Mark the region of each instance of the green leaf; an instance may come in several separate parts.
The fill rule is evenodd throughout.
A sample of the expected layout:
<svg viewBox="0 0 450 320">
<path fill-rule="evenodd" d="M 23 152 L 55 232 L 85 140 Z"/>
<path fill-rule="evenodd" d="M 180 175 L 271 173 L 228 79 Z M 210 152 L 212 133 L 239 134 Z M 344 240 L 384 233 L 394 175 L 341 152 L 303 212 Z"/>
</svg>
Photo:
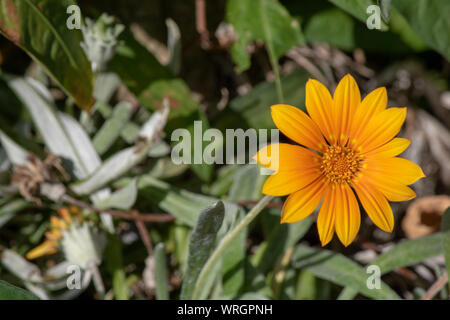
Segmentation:
<svg viewBox="0 0 450 320">
<path fill-rule="evenodd" d="M 382 274 L 385 274 L 393 270 L 398 267 L 410 266 L 423 261 L 426 259 L 436 256 L 442 253 L 441 238 L 441 234 L 437 233 L 432 235 L 415 239 L 403 241 L 381 255 L 370 264 L 373 265 L 377 265 L 380 269 Z"/>
<path fill-rule="evenodd" d="M 230 108 L 246 121 L 249 127 L 257 129 L 276 129 L 270 114 L 270 106 L 279 103 L 275 83 L 263 82 L 254 87 L 250 92 L 245 95 L 237 97 L 230 102 Z M 285 98 L 285 103 L 304 109 L 305 93 L 305 85 L 309 75 L 303 71 L 295 71 L 286 76 L 282 76 L 281 81 Z"/>
<path fill-rule="evenodd" d="M 172 79 L 168 80 L 160 80 L 152 82 L 138 97 L 141 105 L 152 111 L 159 110 L 162 106 L 164 98 L 168 99 L 170 109 L 169 116 L 169 121 L 174 118 L 188 116 L 199 109 L 199 103 L 193 98 L 189 88 L 182 79 Z"/>
<path fill-rule="evenodd" d="M 450 276 L 450 207 L 448 208 L 447 208 L 443 215 L 441 226 L 442 237 L 441 239 L 442 247 L 444 254 L 446 264 L 447 274 L 449 274 Z"/>
<path fill-rule="evenodd" d="M 106 268 L 112 277 L 114 294 L 115 294 L 115 299 L 120 300 L 129 300 L 129 288 L 127 284 L 125 270 L 124 272 L 123 266 L 122 245 L 119 236 L 115 234 L 108 234 L 108 241 L 107 241 L 104 253 Z"/>
<path fill-rule="evenodd" d="M 120 136 L 121 132 L 125 127 L 132 115 L 132 107 L 130 103 L 126 102 L 121 102 L 115 106 L 111 117 L 107 120 L 96 134 L 93 140 L 93 144 L 98 154 L 101 155 L 105 153 L 113 144 L 117 139 Z"/>
<path fill-rule="evenodd" d="M 4 225 L 11 219 L 15 216 L 15 214 L 29 207 L 30 207 L 30 203 L 26 201 L 23 199 L 16 199 L 3 204 L 0 208 L 0 228 Z"/>
<path fill-rule="evenodd" d="M 143 91 L 139 97 L 140 104 L 150 110 L 157 110 L 161 108 L 164 99 L 167 99 L 170 109 L 167 128 L 168 133 L 179 128 L 186 128 L 189 132 L 192 138 L 190 142 L 193 147 L 196 138 L 200 139 L 202 150 L 209 144 L 203 140 L 201 136 L 197 137 L 194 133 L 194 121 L 200 121 L 204 130 L 209 129 L 209 123 L 207 118 L 199 109 L 199 104 L 193 97 L 189 88 L 182 79 L 171 79 L 169 80 L 161 80 L 153 82 L 150 86 Z M 193 161 L 190 165 L 199 178 L 206 182 L 210 179 L 212 172 L 212 166 L 205 163 L 198 164 Z M 192 154 L 191 158 L 194 159 L 194 150 L 192 147 Z M 200 134 L 204 133 L 201 130 Z"/>
<path fill-rule="evenodd" d="M 227 21 L 233 25 L 239 39 L 233 45 L 231 51 L 233 60 L 237 65 L 237 71 L 244 71 L 250 67 L 250 58 L 247 49 L 251 41 L 264 41 L 267 47 L 268 51 L 273 53 L 274 57 L 278 59 L 288 50 L 297 45 L 304 45 L 304 40 L 298 22 L 290 16 L 289 12 L 277 1 L 272 0 L 229 0 L 226 9 Z"/>
<path fill-rule="evenodd" d="M 240 168 L 234 175 L 233 180 L 234 180 L 229 192 L 229 199 L 234 202 L 241 201 L 257 200 L 261 198 L 262 194 L 261 192 L 263 184 L 267 177 L 259 173 L 260 166 L 256 165 L 247 165 Z"/>
<path fill-rule="evenodd" d="M 380 289 L 372 290 L 368 288 L 367 283 L 368 275 L 363 268 L 353 261 L 341 254 L 322 249 L 315 249 L 301 245 L 296 247 L 292 257 L 292 264 L 294 268 L 304 268 L 318 277 L 332 282 L 341 286 L 353 288 L 369 298 L 390 300 L 393 299 L 399 299 L 399 296 L 382 281 Z"/>
<path fill-rule="evenodd" d="M 381 11 L 381 15 L 384 21 L 384 22 L 389 23 L 390 17 L 390 13 L 392 0 L 378 0 Z"/>
<path fill-rule="evenodd" d="M 0 280 L 0 300 L 40 300 L 35 295 L 30 292 L 12 285 L 2 280 Z"/>
<path fill-rule="evenodd" d="M 72 0 L 3 0 L 0 4 L 0 32 L 28 53 L 32 58 L 41 63 L 49 74 L 76 102 L 79 107 L 88 111 L 94 103 L 93 94 L 93 77 L 90 63 L 86 57 L 80 45 L 82 38 L 81 30 L 69 30 L 66 24 L 68 17 L 66 10 L 70 5 L 77 4 Z"/>
<path fill-rule="evenodd" d="M 101 163 L 101 161 L 92 144 L 88 136 L 76 120 L 64 113 L 58 112 L 51 98 L 49 91 L 40 83 L 32 79 L 12 78 L 8 81 L 11 88 L 26 107 L 31 115 L 34 123 L 42 136 L 46 145 L 52 153 L 67 159 L 71 161 L 73 166 L 73 175 L 79 178 L 83 178 L 95 171 Z"/>
<path fill-rule="evenodd" d="M 440 53 L 450 62 L 450 38 L 447 33 L 450 29 L 450 3 L 448 0 L 416 0 L 413 6 L 409 0 L 395 0 L 392 5 L 404 16 L 411 26 L 414 31 L 432 48 Z"/>
<path fill-rule="evenodd" d="M 22 165 L 26 164 L 27 160 L 28 160 L 29 152 L 25 149 L 18 143 L 13 139 L 9 137 L 12 136 L 7 134 L 2 130 L 0 128 L 0 140 L 3 147 L 10 162 L 15 165 Z"/>
<path fill-rule="evenodd" d="M 222 293 L 226 295 L 230 295 L 234 297 L 242 291 L 245 281 L 245 270 L 246 250 L 247 228 L 246 228 L 231 242 L 227 249 L 223 252 L 221 269 L 222 275 Z M 231 230 L 244 218 L 244 214 L 241 209 L 237 214 L 234 224 L 227 230 Z"/>
<path fill-rule="evenodd" d="M 156 296 L 157 300 L 168 300 L 169 298 L 168 282 L 167 271 L 167 267 L 165 249 L 164 243 L 159 243 L 155 248 L 154 258 L 155 260 L 155 272 L 156 292 Z"/>
<path fill-rule="evenodd" d="M 118 75 L 112 72 L 104 72 L 96 75 L 95 79 L 94 92 L 94 97 L 98 103 L 99 102 L 104 103 L 108 103 L 112 97 L 114 93 L 119 87 L 121 83 L 120 79 Z"/>
<path fill-rule="evenodd" d="M 365 24 L 370 15 L 367 12 L 367 8 L 372 5 L 377 5 L 376 0 L 357 0 L 359 1 L 351 0 L 328 0 L 332 3 L 338 7 L 349 13 L 356 18 Z M 387 25 L 382 21 L 380 22 L 381 31 L 385 31 L 389 29 Z"/>
<path fill-rule="evenodd" d="M 310 218 L 306 218 L 296 223 L 290 224 L 279 224 L 274 228 L 269 237 L 266 244 L 262 249 L 260 258 L 256 261 L 256 266 L 261 272 L 266 273 L 273 267 L 281 255 L 289 248 L 293 246 L 304 236 L 311 226 L 314 221 Z"/>
<path fill-rule="evenodd" d="M 358 295 L 358 291 L 351 287 L 347 286 L 348 287 L 344 287 L 344 288 L 340 293 L 337 299 L 340 300 L 352 300 Z"/>
<path fill-rule="evenodd" d="M 137 184 L 134 178 L 128 185 L 115 192 L 105 199 L 96 203 L 96 207 L 103 209 L 111 208 L 125 210 L 129 210 L 134 204 L 136 200 L 137 196 Z"/>
<path fill-rule="evenodd" d="M 154 113 L 150 119 L 144 124 L 140 132 L 140 136 L 142 139 L 141 143 L 135 146 L 120 151 L 113 155 L 100 166 L 97 169 L 97 170 L 84 180 L 75 183 L 71 185 L 71 189 L 76 193 L 80 195 L 86 195 L 103 187 L 107 184 L 123 175 L 136 165 L 145 159 L 151 147 L 159 137 L 158 136 L 165 125 L 167 117 L 167 108 Z"/>
<path fill-rule="evenodd" d="M 217 176 L 208 189 L 208 193 L 215 196 L 219 197 L 226 194 L 229 190 L 233 184 L 235 175 L 241 168 L 236 165 L 225 165 L 216 170 Z"/>
<path fill-rule="evenodd" d="M 202 211 L 199 216 L 195 227 L 191 235 L 189 246 L 189 252 L 187 265 L 187 269 L 185 273 L 181 291 L 180 299 L 190 299 L 192 295 L 196 281 L 213 248 L 214 248 L 216 236 L 222 224 L 224 218 L 225 208 L 222 201 L 217 201 L 216 203 Z"/>
<path fill-rule="evenodd" d="M 317 295 L 316 289 L 317 285 L 317 279 L 314 274 L 304 269 L 299 272 L 295 293 L 295 300 L 314 300 Z"/>
<path fill-rule="evenodd" d="M 392 32 L 398 34 L 402 41 L 415 51 L 422 51 L 428 48 L 426 44 L 412 29 L 410 25 L 404 17 L 394 8 L 392 8 L 391 11 L 390 24 L 390 28 Z"/>
<path fill-rule="evenodd" d="M 121 79 L 128 88 L 137 96 L 154 81 L 161 79 L 167 79 L 172 77 L 169 70 L 160 64 L 156 58 L 143 46 L 139 42 L 135 40 L 133 36 L 129 31 L 125 30 L 119 37 L 120 45 L 116 48 L 116 52 L 113 58 L 108 64 L 109 68 L 120 76 Z"/>
<path fill-rule="evenodd" d="M 198 214 L 201 209 L 214 203 L 216 199 L 173 187 L 166 183 L 158 180 L 148 175 L 144 175 L 139 178 L 138 184 L 139 194 L 147 198 L 163 210 L 174 216 L 181 221 L 189 226 L 194 227 L 197 220 Z"/>
<path fill-rule="evenodd" d="M 355 31 L 355 23 L 354 19 L 344 12 L 336 8 L 322 11 L 312 16 L 307 23 L 304 32 L 308 43 L 327 43 L 338 48 L 345 50 L 353 50 L 355 46 L 354 29 Z M 330 24 L 335 27 L 330 28 Z"/>
</svg>

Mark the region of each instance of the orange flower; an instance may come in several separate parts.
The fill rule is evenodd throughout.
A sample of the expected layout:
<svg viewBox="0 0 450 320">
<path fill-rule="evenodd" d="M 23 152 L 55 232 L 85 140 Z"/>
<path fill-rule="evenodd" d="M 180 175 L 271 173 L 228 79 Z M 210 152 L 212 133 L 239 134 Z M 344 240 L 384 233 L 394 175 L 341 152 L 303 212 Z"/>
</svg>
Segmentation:
<svg viewBox="0 0 450 320">
<path fill-rule="evenodd" d="M 406 108 L 386 108 L 387 102 L 386 89 L 382 87 L 373 91 L 362 100 L 359 89 L 353 77 L 347 74 L 339 83 L 332 98 L 326 87 L 316 80 L 309 80 L 306 85 L 306 108 L 309 116 L 298 108 L 287 105 L 275 105 L 271 107 L 272 120 L 282 133 L 302 146 L 286 144 L 269 145 L 259 150 L 255 157 L 260 165 L 278 172 L 269 177 L 263 188 L 263 194 L 275 196 L 289 195 L 282 209 L 281 223 L 291 223 L 296 222 L 310 215 L 318 205 L 322 202 L 318 215 L 317 224 L 320 239 L 323 246 L 330 242 L 335 232 L 346 247 L 353 241 L 360 227 L 360 210 L 355 193 L 370 218 L 378 227 L 387 232 L 392 232 L 394 224 L 394 217 L 388 201 L 405 201 L 416 197 L 415 192 L 407 186 L 425 176 L 420 167 L 408 160 L 396 157 L 409 146 L 410 141 L 402 138 L 394 138 L 400 130 L 406 116 Z"/>
</svg>

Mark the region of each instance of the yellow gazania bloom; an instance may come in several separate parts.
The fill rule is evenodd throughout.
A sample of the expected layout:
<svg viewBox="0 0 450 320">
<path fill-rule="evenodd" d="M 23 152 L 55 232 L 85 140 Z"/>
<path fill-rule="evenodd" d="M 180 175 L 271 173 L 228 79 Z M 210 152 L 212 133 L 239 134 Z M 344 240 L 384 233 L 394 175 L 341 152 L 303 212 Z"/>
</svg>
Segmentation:
<svg viewBox="0 0 450 320">
<path fill-rule="evenodd" d="M 392 232 L 394 224 L 393 213 L 388 201 L 405 201 L 416 197 L 415 192 L 407 186 L 425 176 L 420 167 L 408 160 L 396 157 L 409 146 L 410 141 L 402 138 L 394 138 L 399 131 L 406 117 L 406 108 L 387 108 L 387 93 L 384 87 L 374 90 L 361 101 L 360 91 L 353 77 L 347 74 L 337 86 L 333 97 L 324 85 L 317 81 L 310 79 L 306 85 L 306 108 L 309 116 L 298 108 L 287 105 L 275 105 L 271 107 L 272 120 L 282 133 L 302 146 L 286 144 L 269 145 L 259 150 L 255 158 L 263 167 L 278 171 L 267 179 L 263 188 L 263 194 L 275 196 L 289 196 L 283 206 L 281 223 L 291 223 L 296 222 L 310 215 L 322 201 L 317 220 L 317 226 L 321 242 L 323 246 L 330 242 L 335 232 L 346 247 L 353 241 L 360 227 L 360 209 L 355 193 L 370 218 L 378 227 L 387 232 Z"/>
<path fill-rule="evenodd" d="M 32 260 L 43 256 L 57 253 L 60 246 L 60 241 L 62 237 L 62 231 L 67 229 L 73 222 L 81 222 L 82 218 L 81 214 L 78 208 L 72 206 L 68 209 L 64 208 L 59 209 L 58 214 L 62 217 L 60 218 L 53 216 L 50 219 L 50 231 L 46 232 L 45 235 L 46 240 L 44 240 L 42 244 L 31 250 L 26 254 L 26 259 Z"/>
</svg>

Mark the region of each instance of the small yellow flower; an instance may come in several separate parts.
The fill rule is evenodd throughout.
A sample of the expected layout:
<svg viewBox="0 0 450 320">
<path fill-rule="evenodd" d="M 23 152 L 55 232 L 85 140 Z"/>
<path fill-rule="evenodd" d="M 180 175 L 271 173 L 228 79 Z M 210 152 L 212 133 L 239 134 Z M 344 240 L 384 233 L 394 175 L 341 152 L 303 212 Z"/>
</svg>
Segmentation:
<svg viewBox="0 0 450 320">
<path fill-rule="evenodd" d="M 360 228 L 360 209 L 355 193 L 370 218 L 378 227 L 387 232 L 392 232 L 394 224 L 394 217 L 388 201 L 405 201 L 416 197 L 415 192 L 407 186 L 425 176 L 420 167 L 408 160 L 396 157 L 409 146 L 410 140 L 395 137 L 400 130 L 406 116 L 406 108 L 387 108 L 387 94 L 384 87 L 374 90 L 361 101 L 360 91 L 352 75 L 346 75 L 337 86 L 333 98 L 325 86 L 315 80 L 309 80 L 306 85 L 306 108 L 309 116 L 298 108 L 287 105 L 275 105 L 270 108 L 274 123 L 284 135 L 301 145 L 280 144 L 267 146 L 259 150 L 255 157 L 259 164 L 276 172 L 268 178 L 263 187 L 263 194 L 275 196 L 289 196 L 283 206 L 281 222 L 286 224 L 296 222 L 310 215 L 321 202 L 317 220 L 318 233 L 323 246 L 330 242 L 335 232 L 342 243 L 347 246 L 353 241 Z"/>
<path fill-rule="evenodd" d="M 57 253 L 60 246 L 60 242 L 62 237 L 62 232 L 70 227 L 73 222 L 80 223 L 82 220 L 80 214 L 79 209 L 75 207 L 70 207 L 69 209 L 63 208 L 59 209 L 58 213 L 61 217 L 60 219 L 56 216 L 51 216 L 50 221 L 50 231 L 46 232 L 45 235 L 46 240 L 41 244 L 27 253 L 26 258 L 32 260 L 43 256 Z"/>
</svg>

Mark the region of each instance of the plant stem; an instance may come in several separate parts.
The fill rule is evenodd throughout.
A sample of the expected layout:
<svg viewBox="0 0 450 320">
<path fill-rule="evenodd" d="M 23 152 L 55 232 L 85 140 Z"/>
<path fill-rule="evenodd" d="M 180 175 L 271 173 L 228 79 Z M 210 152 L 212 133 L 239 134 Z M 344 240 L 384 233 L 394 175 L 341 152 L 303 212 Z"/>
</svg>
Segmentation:
<svg viewBox="0 0 450 320">
<path fill-rule="evenodd" d="M 281 81 L 279 69 L 277 60 L 274 55 L 273 50 L 271 50 L 271 46 L 269 44 L 268 49 L 270 60 L 275 77 L 275 81 L 278 99 L 280 104 L 284 104 L 284 98 Z"/>
<path fill-rule="evenodd" d="M 202 269 L 198 278 L 196 282 L 192 296 L 192 300 L 198 299 L 199 295 L 207 276 L 218 261 L 221 256 L 226 249 L 237 236 L 249 225 L 266 206 L 272 199 L 274 197 L 266 195 L 258 202 L 233 230 L 232 230 L 222 239 L 213 253 L 209 258 Z"/>
<path fill-rule="evenodd" d="M 268 20 L 266 9 L 261 0 L 260 1 L 259 6 L 260 10 L 260 14 L 261 18 L 263 31 L 265 36 L 265 41 L 271 65 L 274 72 L 275 78 L 276 89 L 278 98 L 278 103 L 283 104 L 284 102 L 284 97 L 281 82 L 280 74 L 278 66 L 278 61 L 274 51 L 273 42 L 273 37 L 270 29 L 268 25 L 269 18 Z"/>
<path fill-rule="evenodd" d="M 92 273 L 94 285 L 99 296 L 102 300 L 104 299 L 105 291 L 105 290 L 102 278 L 98 268 L 96 264 L 95 263 L 91 263 L 89 267 L 89 268 Z"/>
</svg>

